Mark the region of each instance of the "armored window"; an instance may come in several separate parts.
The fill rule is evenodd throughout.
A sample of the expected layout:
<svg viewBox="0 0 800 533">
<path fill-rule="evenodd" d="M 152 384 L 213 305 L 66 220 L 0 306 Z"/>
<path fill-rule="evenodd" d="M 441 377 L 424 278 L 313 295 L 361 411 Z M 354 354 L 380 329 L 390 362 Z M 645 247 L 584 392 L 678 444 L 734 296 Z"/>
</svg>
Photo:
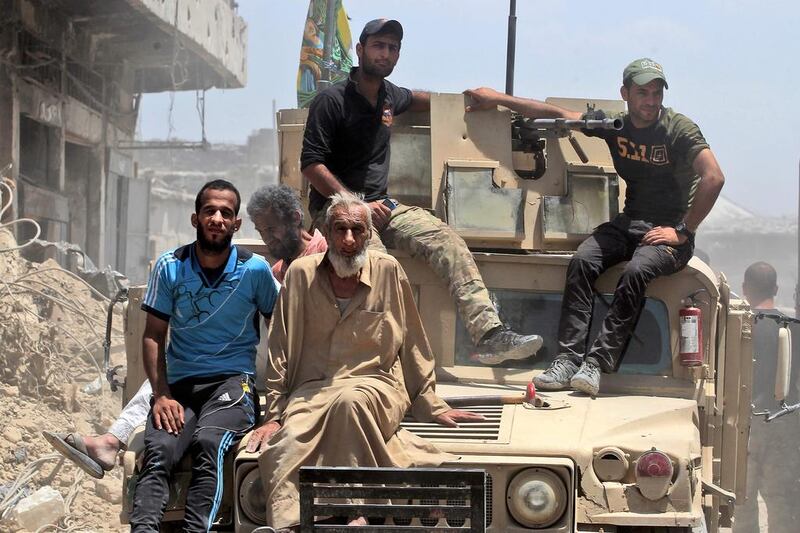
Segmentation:
<svg viewBox="0 0 800 533">
<path fill-rule="evenodd" d="M 562 294 L 511 290 L 492 290 L 492 297 L 499 311 L 502 321 L 517 332 L 536 333 L 543 337 L 544 343 L 536 358 L 505 362 L 501 366 L 507 368 L 545 369 L 558 352 L 558 327 L 562 298 Z M 631 339 L 624 353 L 619 372 L 633 374 L 672 375 L 672 362 L 669 342 L 670 334 L 668 309 L 660 299 L 648 298 Z M 462 322 L 458 319 L 456 331 L 456 348 L 455 365 L 484 366 L 473 359 L 474 347 Z M 595 338 L 612 299 L 613 294 L 596 295 L 589 344 Z"/>
</svg>

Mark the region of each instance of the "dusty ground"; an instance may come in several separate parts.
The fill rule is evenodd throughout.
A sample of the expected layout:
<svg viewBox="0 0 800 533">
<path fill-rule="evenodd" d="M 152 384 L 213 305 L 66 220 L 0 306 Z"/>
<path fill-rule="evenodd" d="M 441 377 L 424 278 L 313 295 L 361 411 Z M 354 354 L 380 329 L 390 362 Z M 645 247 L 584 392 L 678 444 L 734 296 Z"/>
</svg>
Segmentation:
<svg viewBox="0 0 800 533">
<path fill-rule="evenodd" d="M 17 252 L 0 252 L 0 421 L 0 502 L 19 493 L 28 494 L 47 485 L 60 492 L 67 502 L 68 514 L 59 524 L 44 531 L 128 531 L 119 522 L 121 483 L 119 470 L 107 474 L 103 480 L 92 479 L 67 460 L 61 464 L 55 457 L 36 464 L 37 460 L 53 455 L 54 451 L 41 435 L 41 430 L 78 431 L 85 434 L 103 432 L 120 410 L 119 392 L 112 394 L 104 377 L 98 380 L 101 374 L 106 301 L 93 295 L 87 286 L 59 268 L 55 262 L 31 263 L 21 258 Z M 7 517 L 0 524 L 0 531 L 23 531 Z M 31 470 L 33 474 L 20 490 L 12 491 L 12 484 Z M 9 235 L 0 229 L 0 250 L 14 244 Z M 120 331 L 115 331 L 113 342 L 121 345 Z M 92 382 L 103 384 L 100 390 L 91 391 Z M 117 314 L 114 325 L 121 326 L 121 317 Z M 0 512 L 11 506 L 0 503 Z M 124 358 L 123 353 L 115 355 L 115 361 Z"/>
</svg>

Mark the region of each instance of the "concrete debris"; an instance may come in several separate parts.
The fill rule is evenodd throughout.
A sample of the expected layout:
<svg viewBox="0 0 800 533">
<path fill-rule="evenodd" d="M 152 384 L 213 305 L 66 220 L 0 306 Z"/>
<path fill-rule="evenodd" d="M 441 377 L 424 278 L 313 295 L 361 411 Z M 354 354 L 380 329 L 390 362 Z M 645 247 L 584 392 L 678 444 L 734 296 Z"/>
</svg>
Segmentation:
<svg viewBox="0 0 800 533">
<path fill-rule="evenodd" d="M 84 420 L 77 420 L 75 423 L 75 431 L 80 434 L 85 435 L 90 435 L 95 433 L 94 426 L 88 422 Z"/>
<path fill-rule="evenodd" d="M 19 526 L 28 531 L 36 531 L 44 526 L 51 524 L 56 524 L 65 514 L 65 503 L 61 493 L 49 486 L 44 486 L 29 496 L 23 499 L 17 504 L 12 512 L 12 516 Z"/>
<path fill-rule="evenodd" d="M 121 484 L 119 480 L 104 478 L 95 481 L 95 492 L 97 496 L 113 504 L 118 504 L 121 502 L 122 490 Z"/>
<path fill-rule="evenodd" d="M 0 353 L 0 382 L 4 384 L 3 395 L 9 395 L 13 390 L 6 391 L 8 386 L 17 387 L 17 394 L 40 398 L 44 401 L 58 403 L 62 397 L 63 383 L 97 382 L 102 373 L 95 356 L 102 344 L 105 329 L 107 300 L 101 298 L 84 282 L 49 259 L 39 264 L 23 259 L 18 252 L 0 253 L 0 275 L 4 282 L 0 287 L 0 342 L 4 346 Z M 123 320 L 118 315 L 114 324 L 121 324 Z M 114 333 L 118 339 L 121 331 L 118 327 Z"/>
<path fill-rule="evenodd" d="M 16 463 L 19 464 L 27 462 L 28 456 L 27 449 L 23 447 L 17 448 L 13 451 L 13 457 Z"/>
<path fill-rule="evenodd" d="M 29 418 L 22 418 L 15 421 L 15 425 L 20 428 L 25 430 L 29 433 L 38 433 L 41 429 L 39 421 Z"/>
<path fill-rule="evenodd" d="M 6 523 L 7 518 L 9 523 L 12 521 L 10 517 L 14 505 L 22 499 L 29 496 L 33 493 L 33 490 L 26 486 L 14 491 L 14 483 L 2 483 L 0 486 L 0 501 L 6 501 L 8 498 L 10 507 L 4 518 L 0 523 L 0 531 L 6 531 L 2 528 Z M 12 491 L 15 493 L 15 497 L 11 497 Z"/>
<path fill-rule="evenodd" d="M 70 413 L 75 413 L 80 411 L 81 407 L 80 403 L 78 400 L 78 385 L 74 383 L 69 383 L 64 385 L 62 390 L 63 398 L 63 406 L 64 410 Z"/>
<path fill-rule="evenodd" d="M 102 388 L 102 382 L 99 376 L 98 378 L 80 388 L 82 389 L 80 390 L 86 394 L 92 395 L 96 395 L 100 393 Z"/>
<path fill-rule="evenodd" d="M 4 500 L 10 493 L 11 492 L 13 487 L 13 483 L 4 483 L 0 484 L 0 501 Z"/>
<path fill-rule="evenodd" d="M 3 433 L 3 437 L 8 443 L 15 444 L 21 441 L 23 437 L 22 432 L 16 427 L 12 426 L 5 429 Z"/>
<path fill-rule="evenodd" d="M 10 231 L 4 229 L 0 231 L 0 249 L 11 248 L 17 246 L 17 243 Z"/>
<path fill-rule="evenodd" d="M 100 420 L 98 432 L 104 433 L 106 429 L 110 427 L 115 421 L 115 417 L 111 417 L 107 415 L 103 415 Z"/>
<path fill-rule="evenodd" d="M 18 252 L 0 253 L 0 420 L 4 421 L 0 431 L 0 501 L 19 479 L 26 479 L 8 502 L 6 518 L 0 525 L 0 532 L 36 531 L 41 526 L 30 522 L 28 516 L 45 517 L 48 524 L 59 521 L 59 526 L 76 531 L 115 533 L 128 530 L 118 522 L 122 481 L 119 469 L 106 474 L 106 489 L 99 489 L 71 462 L 63 461 L 41 435 L 41 431 L 66 432 L 76 431 L 85 435 L 103 432 L 117 415 L 121 406 L 119 393 L 112 394 L 101 375 L 102 346 L 105 330 L 107 300 L 98 297 L 81 281 L 50 259 L 40 263 L 25 260 Z M 36 510 L 20 509 L 21 524 L 8 521 L 23 498 L 44 488 L 66 495 L 76 490 L 75 497 L 57 509 L 57 498 L 35 501 Z M 112 338 L 112 364 L 125 364 L 121 316 L 115 316 Z M 15 245 L 11 236 L 0 228 L 0 240 L 8 247 Z M 48 456 L 52 458 L 36 465 L 31 477 L 31 464 Z"/>
<path fill-rule="evenodd" d="M 19 396 L 19 390 L 17 386 L 0 386 L 0 396 L 2 396 L 10 398 L 14 398 Z"/>
</svg>

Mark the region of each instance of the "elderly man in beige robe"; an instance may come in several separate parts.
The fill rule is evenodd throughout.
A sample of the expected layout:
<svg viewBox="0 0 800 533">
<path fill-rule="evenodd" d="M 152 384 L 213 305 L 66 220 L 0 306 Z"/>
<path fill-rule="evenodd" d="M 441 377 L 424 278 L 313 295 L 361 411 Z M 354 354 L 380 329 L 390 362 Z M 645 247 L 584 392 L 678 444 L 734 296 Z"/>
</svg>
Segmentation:
<svg viewBox="0 0 800 533">
<path fill-rule="evenodd" d="M 298 470 L 302 466 L 411 467 L 437 465 L 450 458 L 430 443 L 398 426 L 408 410 L 417 419 L 455 427 L 457 422 L 482 420 L 478 414 L 452 409 L 435 393 L 434 360 L 417 311 L 408 279 L 398 262 L 392 256 L 366 249 L 372 230 L 369 206 L 353 196 L 338 194 L 333 196 L 323 229 L 329 244 L 328 252 L 298 259 L 289 267 L 274 315 L 269 341 L 270 354 L 267 372 L 267 421 L 251 435 L 248 450 L 262 449 L 259 464 L 267 496 L 267 523 L 274 528 L 286 528 L 299 524 Z M 365 519 L 358 517 L 351 524 L 363 524 Z"/>
</svg>

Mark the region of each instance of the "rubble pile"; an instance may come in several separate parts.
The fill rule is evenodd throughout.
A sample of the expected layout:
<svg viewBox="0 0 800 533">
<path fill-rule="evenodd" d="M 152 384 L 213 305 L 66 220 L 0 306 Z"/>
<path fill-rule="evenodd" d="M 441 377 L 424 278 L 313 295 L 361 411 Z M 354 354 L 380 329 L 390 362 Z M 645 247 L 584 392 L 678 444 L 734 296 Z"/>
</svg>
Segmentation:
<svg viewBox="0 0 800 533">
<path fill-rule="evenodd" d="M 120 395 L 110 391 L 101 370 L 103 365 L 103 346 L 108 300 L 50 259 L 38 264 L 25 260 L 18 251 L 1 251 L 17 245 L 10 233 L 0 228 L 0 421 L 0 531 L 128 531 L 119 522 L 121 481 L 119 469 L 108 473 L 103 480 L 94 480 L 68 461 L 63 461 L 41 435 L 42 430 L 88 434 L 103 433 L 120 410 Z M 121 313 L 117 309 L 111 345 L 123 345 Z M 124 363 L 124 349 L 112 359 L 112 364 Z"/>
</svg>

